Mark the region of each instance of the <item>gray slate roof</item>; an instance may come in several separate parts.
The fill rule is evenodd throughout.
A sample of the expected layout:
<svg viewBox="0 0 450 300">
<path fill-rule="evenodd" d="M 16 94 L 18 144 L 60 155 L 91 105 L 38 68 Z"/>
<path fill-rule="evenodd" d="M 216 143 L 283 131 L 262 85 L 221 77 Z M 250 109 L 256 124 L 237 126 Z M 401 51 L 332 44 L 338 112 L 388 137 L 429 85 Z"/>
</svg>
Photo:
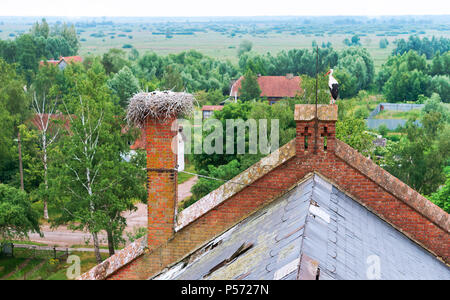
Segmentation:
<svg viewBox="0 0 450 300">
<path fill-rule="evenodd" d="M 166 269 L 153 279 L 186 279 L 190 280 L 207 279 L 296 279 L 301 255 L 306 255 L 319 263 L 319 279 L 370 279 L 374 269 L 379 271 L 379 279 L 450 279 L 450 268 L 424 249 L 342 192 L 318 175 L 314 175 L 280 198 L 238 224 L 178 263 Z"/>
</svg>

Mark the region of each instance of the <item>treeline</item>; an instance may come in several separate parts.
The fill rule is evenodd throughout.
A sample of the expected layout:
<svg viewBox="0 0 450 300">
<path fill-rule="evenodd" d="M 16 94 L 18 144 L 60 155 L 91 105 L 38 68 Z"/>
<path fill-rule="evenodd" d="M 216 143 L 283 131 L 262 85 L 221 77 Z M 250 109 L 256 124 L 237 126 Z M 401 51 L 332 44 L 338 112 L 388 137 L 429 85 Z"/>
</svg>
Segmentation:
<svg viewBox="0 0 450 300">
<path fill-rule="evenodd" d="M 141 55 L 137 50 L 133 48 L 128 55 L 124 50 L 118 49 L 112 49 L 101 56 L 101 62 L 110 78 L 109 85 L 113 91 L 118 97 L 120 104 L 124 109 L 127 106 L 130 96 L 140 90 L 148 91 L 161 90 L 186 91 L 192 93 L 200 92 L 215 95 L 215 104 L 225 99 L 229 94 L 231 81 L 239 76 L 239 70 L 232 64 L 228 61 L 222 61 L 208 57 L 194 50 L 186 51 L 176 54 L 170 54 L 165 56 L 150 52 Z M 86 57 L 84 60 L 84 65 L 89 66 L 96 57 Z M 222 96 L 217 97 L 218 93 Z"/>
<path fill-rule="evenodd" d="M 75 27 L 67 24 L 56 24 L 50 28 L 45 19 L 40 23 L 36 22 L 31 29 L 29 33 L 22 34 L 13 40 L 0 40 L 0 55 L 7 63 L 17 63 L 20 70 L 26 77 L 28 84 L 30 84 L 34 75 L 37 71 L 39 65 L 39 61 L 43 59 L 57 59 L 61 56 L 72 56 L 77 54 L 79 49 L 79 42 Z"/>
<path fill-rule="evenodd" d="M 431 59 L 436 53 L 444 53 L 450 51 L 450 39 L 442 37 L 438 38 L 434 36 L 429 40 L 427 36 L 421 39 L 416 35 L 411 35 L 407 41 L 404 39 L 399 39 L 395 41 L 396 47 L 391 54 L 395 55 L 399 54 L 401 55 L 412 50 L 416 51 L 420 55 L 425 55 L 427 59 Z"/>
<path fill-rule="evenodd" d="M 351 97 L 355 95 L 362 89 L 368 89 L 373 82 L 375 77 L 375 72 L 373 60 L 368 52 L 365 48 L 357 47 L 350 47 L 338 52 L 332 48 L 319 48 L 319 52 L 318 73 L 323 74 L 330 68 L 336 68 L 335 76 L 341 83 L 340 92 L 342 97 Z M 297 75 L 306 75 L 310 77 L 315 77 L 316 73 L 316 55 L 315 50 L 303 49 L 293 49 L 288 51 L 282 51 L 275 55 L 268 53 L 263 55 L 252 52 L 246 52 L 241 55 L 239 59 L 239 67 L 242 72 L 250 71 L 255 74 L 284 76 L 289 73 Z"/>
<path fill-rule="evenodd" d="M 447 52 L 442 55 L 438 52 L 433 58 L 430 64 L 427 63 L 425 55 L 420 55 L 415 51 L 411 50 L 401 55 L 390 56 L 387 62 L 383 65 L 376 78 L 376 85 L 379 91 L 382 91 L 386 98 L 391 102 L 418 101 L 421 94 L 428 97 L 437 92 L 444 102 L 450 102 L 450 52 Z"/>
</svg>

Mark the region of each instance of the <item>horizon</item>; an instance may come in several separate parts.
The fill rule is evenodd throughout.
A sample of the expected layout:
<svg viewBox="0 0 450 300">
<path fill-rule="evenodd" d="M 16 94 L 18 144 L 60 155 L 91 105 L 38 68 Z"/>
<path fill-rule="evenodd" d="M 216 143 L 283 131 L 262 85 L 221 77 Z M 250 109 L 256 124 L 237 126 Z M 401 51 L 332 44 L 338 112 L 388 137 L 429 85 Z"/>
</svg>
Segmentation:
<svg viewBox="0 0 450 300">
<path fill-rule="evenodd" d="M 152 17 L 179 17 L 183 18 L 190 17 L 304 17 L 321 16 L 325 17 L 342 16 L 365 16 L 369 17 L 392 16 L 444 16 L 450 14 L 450 6 L 444 7 L 441 0 L 430 0 L 425 2 L 418 0 L 402 0 L 393 2 L 389 0 L 382 0 L 361 2 L 357 0 L 342 0 L 338 3 L 331 0 L 324 0 L 319 3 L 292 3 L 288 0 L 280 0 L 276 2 L 267 0 L 249 1 L 230 0 L 226 2 L 220 2 L 212 3 L 206 0 L 192 0 L 188 2 L 180 0 L 173 0 L 162 3 L 150 3 L 144 0 L 128 0 L 125 6 L 121 0 L 79 0 L 76 5 L 68 1 L 59 0 L 43 0 L 38 2 L 30 0 L 4 0 L 2 4 L 2 17 L 70 17 L 74 18 L 95 17 L 135 17 L 139 18 Z"/>
</svg>

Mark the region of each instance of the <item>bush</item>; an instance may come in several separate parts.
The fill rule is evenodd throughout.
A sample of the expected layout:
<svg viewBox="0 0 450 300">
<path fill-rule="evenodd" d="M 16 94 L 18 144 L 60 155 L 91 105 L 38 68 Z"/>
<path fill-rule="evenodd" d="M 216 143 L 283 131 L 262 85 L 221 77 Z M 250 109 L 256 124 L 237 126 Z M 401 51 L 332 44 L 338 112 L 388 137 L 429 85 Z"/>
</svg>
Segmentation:
<svg viewBox="0 0 450 300">
<path fill-rule="evenodd" d="M 366 107 L 360 107 L 356 109 L 355 114 L 355 118 L 360 119 L 366 119 L 368 118 L 370 114 Z"/>
<path fill-rule="evenodd" d="M 389 131 L 389 130 L 385 124 L 383 124 L 379 126 L 378 130 L 379 134 L 383 136 L 383 137 L 387 137 L 386 136 Z"/>
<path fill-rule="evenodd" d="M 379 43 L 380 48 L 383 49 L 387 48 L 387 47 L 389 44 L 388 40 L 386 39 L 381 39 Z"/>
</svg>

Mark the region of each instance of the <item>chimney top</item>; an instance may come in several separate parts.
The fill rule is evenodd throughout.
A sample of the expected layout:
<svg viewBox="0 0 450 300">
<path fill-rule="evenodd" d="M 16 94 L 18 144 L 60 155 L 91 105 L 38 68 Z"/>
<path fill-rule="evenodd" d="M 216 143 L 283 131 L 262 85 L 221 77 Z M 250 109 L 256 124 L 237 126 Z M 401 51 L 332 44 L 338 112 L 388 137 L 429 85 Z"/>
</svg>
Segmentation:
<svg viewBox="0 0 450 300">
<path fill-rule="evenodd" d="M 309 121 L 315 119 L 315 114 L 316 104 L 298 104 L 295 106 L 294 119 L 296 121 Z M 337 121 L 338 117 L 338 109 L 337 105 L 329 105 L 319 104 L 317 114 L 319 120 L 324 121 Z"/>
<path fill-rule="evenodd" d="M 194 97 L 190 94 L 182 92 L 162 91 L 156 91 L 149 93 L 142 92 L 134 95 L 130 100 L 127 112 L 127 120 L 130 125 L 135 125 L 139 127 L 142 127 L 148 117 L 149 118 L 164 121 L 168 119 L 180 116 L 189 115 L 193 110 Z"/>
<path fill-rule="evenodd" d="M 293 73 L 288 73 L 287 75 L 286 73 L 286 78 L 291 79 L 293 79 L 294 78 Z"/>
</svg>

